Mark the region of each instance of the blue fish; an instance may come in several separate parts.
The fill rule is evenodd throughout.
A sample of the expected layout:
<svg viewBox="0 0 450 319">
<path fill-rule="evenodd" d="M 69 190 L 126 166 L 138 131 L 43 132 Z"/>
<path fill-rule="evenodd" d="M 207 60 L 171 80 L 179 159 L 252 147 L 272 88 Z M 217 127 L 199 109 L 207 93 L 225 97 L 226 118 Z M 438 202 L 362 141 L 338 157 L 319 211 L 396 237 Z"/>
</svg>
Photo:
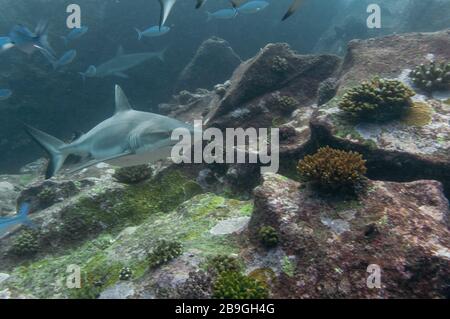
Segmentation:
<svg viewBox="0 0 450 319">
<path fill-rule="evenodd" d="M 84 72 L 79 72 L 79 73 L 82 77 L 84 83 L 86 79 L 88 77 L 95 77 L 97 72 L 96 66 L 92 65 L 88 67 L 88 69 Z"/>
<path fill-rule="evenodd" d="M 26 53 L 31 54 L 37 50 L 42 52 L 53 57 L 56 55 L 53 50 L 50 46 L 48 42 L 48 23 L 41 21 L 37 26 L 33 34 L 27 27 L 22 25 L 18 25 L 14 26 L 9 35 L 9 38 L 12 44 L 21 51 Z"/>
<path fill-rule="evenodd" d="M 63 56 L 59 59 L 51 62 L 53 66 L 54 70 L 56 70 L 63 66 L 70 64 L 76 58 L 77 52 L 76 50 L 70 50 L 63 54 Z"/>
<path fill-rule="evenodd" d="M 143 36 L 148 37 L 156 37 L 161 36 L 169 32 L 170 31 L 170 27 L 166 26 L 162 26 L 161 28 L 158 26 L 153 26 L 143 31 L 138 30 L 140 29 L 135 28 L 138 34 L 138 39 L 141 40 Z"/>
<path fill-rule="evenodd" d="M 266 8 L 269 4 L 267 1 L 263 1 L 255 0 L 256 1 L 251 1 L 244 4 L 237 8 L 237 9 L 239 13 L 250 14 L 256 13 Z"/>
<path fill-rule="evenodd" d="M 67 36 L 61 36 L 66 46 L 67 46 L 69 42 L 73 40 L 81 37 L 88 32 L 89 28 L 85 26 L 81 26 L 83 27 L 72 29 Z"/>
<path fill-rule="evenodd" d="M 231 19 L 236 17 L 238 13 L 237 9 L 233 8 L 229 8 L 231 9 L 222 9 L 212 13 L 208 12 L 207 11 L 208 17 L 207 21 L 209 21 L 212 19 Z"/>
<path fill-rule="evenodd" d="M 8 89 L 0 89 L 0 101 L 5 100 L 11 97 L 12 93 L 12 91 Z"/>
<path fill-rule="evenodd" d="M 1 217 L 0 220 L 0 238 L 4 236 L 6 234 L 12 229 L 18 225 L 25 225 L 29 227 L 34 228 L 36 227 L 31 221 L 28 216 L 28 215 L 30 211 L 30 205 L 27 203 L 23 203 L 25 204 L 22 204 L 19 211 L 15 216 L 11 217 Z"/>
</svg>

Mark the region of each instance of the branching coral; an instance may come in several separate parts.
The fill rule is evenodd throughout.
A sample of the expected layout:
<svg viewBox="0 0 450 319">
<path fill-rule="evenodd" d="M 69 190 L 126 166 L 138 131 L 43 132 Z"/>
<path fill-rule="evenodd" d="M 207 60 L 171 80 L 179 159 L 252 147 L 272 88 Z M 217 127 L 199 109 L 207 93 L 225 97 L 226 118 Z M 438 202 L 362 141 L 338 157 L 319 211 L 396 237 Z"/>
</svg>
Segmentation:
<svg viewBox="0 0 450 319">
<path fill-rule="evenodd" d="M 212 257 L 208 262 L 207 267 L 208 271 L 211 275 L 216 276 L 221 273 L 226 272 L 238 272 L 242 270 L 242 266 L 238 259 L 236 257 L 223 255 L 219 255 Z"/>
<path fill-rule="evenodd" d="M 279 73 L 285 73 L 289 68 L 289 64 L 286 58 L 281 57 L 279 56 L 275 56 L 272 61 L 272 65 L 271 67 L 274 72 Z"/>
<path fill-rule="evenodd" d="M 27 230 L 23 230 L 14 240 L 12 244 L 11 251 L 14 254 L 18 256 L 28 256 L 33 255 L 38 252 L 39 248 L 38 239 L 37 241 L 37 236 L 33 231 Z"/>
<path fill-rule="evenodd" d="M 307 180 L 314 183 L 321 189 L 335 191 L 348 191 L 355 190 L 358 185 L 362 180 L 364 175 L 367 171 L 366 166 L 361 154 L 354 152 L 350 152 L 333 149 L 327 146 L 318 150 L 316 154 L 307 156 L 298 163 L 298 169 L 301 175 Z"/>
<path fill-rule="evenodd" d="M 296 108 L 298 104 L 298 102 L 295 98 L 288 96 L 280 96 L 276 98 L 275 103 L 277 108 L 283 113 L 289 113 L 293 112 Z"/>
<path fill-rule="evenodd" d="M 139 165 L 137 166 L 120 168 L 115 171 L 114 178 L 119 182 L 127 184 L 135 184 L 143 181 L 150 178 L 152 176 L 152 172 L 151 168 L 147 165 Z"/>
<path fill-rule="evenodd" d="M 342 98 L 339 104 L 339 108 L 358 118 L 373 121 L 383 121 L 398 118 L 405 113 L 408 108 L 412 105 L 411 97 L 415 95 L 415 92 L 400 81 L 375 78 L 369 82 L 364 82 L 360 85 L 347 91 Z"/>
<path fill-rule="evenodd" d="M 157 244 L 153 251 L 152 251 L 148 257 L 149 263 L 151 268 L 155 268 L 168 262 L 172 260 L 181 255 L 183 251 L 183 247 L 180 242 L 174 241 L 160 240 Z"/>
<path fill-rule="evenodd" d="M 268 298 L 269 293 L 267 289 L 264 284 L 257 280 L 248 276 L 246 276 L 238 272 L 224 272 L 220 274 L 214 284 L 213 289 L 213 297 L 217 299 L 263 299 Z"/>
<path fill-rule="evenodd" d="M 258 234 L 261 244 L 267 248 L 272 248 L 277 246 L 279 242 L 279 239 L 277 231 L 272 227 L 270 226 L 262 226 L 259 231 Z"/>
<path fill-rule="evenodd" d="M 450 89 L 450 63 L 444 63 L 446 62 L 438 63 L 433 61 L 426 65 L 422 64 L 416 67 L 410 74 L 411 79 L 416 86 L 428 92 L 439 90 L 446 90 Z"/>
</svg>

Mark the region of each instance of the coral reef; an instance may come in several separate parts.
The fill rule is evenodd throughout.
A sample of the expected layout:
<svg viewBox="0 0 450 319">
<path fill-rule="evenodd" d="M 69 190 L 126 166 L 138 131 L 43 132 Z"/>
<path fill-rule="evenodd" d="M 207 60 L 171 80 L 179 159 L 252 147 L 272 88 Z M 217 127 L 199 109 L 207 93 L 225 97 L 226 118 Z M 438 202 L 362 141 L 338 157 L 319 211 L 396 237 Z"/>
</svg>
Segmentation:
<svg viewBox="0 0 450 319">
<path fill-rule="evenodd" d="M 27 256 L 31 256 L 35 254 L 39 251 L 39 246 L 37 234 L 33 231 L 29 230 L 23 230 L 14 240 L 11 247 L 10 252 L 15 255 L 22 257 Z"/>
<path fill-rule="evenodd" d="M 317 102 L 319 106 L 326 104 L 329 101 L 335 96 L 337 92 L 338 84 L 337 80 L 334 78 L 329 78 L 320 84 L 319 86 L 317 96 L 318 94 L 318 102 Z"/>
<path fill-rule="evenodd" d="M 209 299 L 212 294 L 212 279 L 210 275 L 205 272 L 200 270 L 201 271 L 191 272 L 190 271 L 188 279 L 177 287 L 178 294 L 180 298 L 189 299 Z"/>
<path fill-rule="evenodd" d="M 283 73 L 287 72 L 289 68 L 289 64 L 286 58 L 284 58 L 280 56 L 275 56 L 272 61 L 272 65 L 271 68 L 274 72 L 279 73 Z"/>
<path fill-rule="evenodd" d="M 294 98 L 289 96 L 279 96 L 275 99 L 276 107 L 276 108 L 280 110 L 282 114 L 283 113 L 286 114 L 286 113 L 290 113 L 296 109 L 298 105 L 298 101 Z"/>
<path fill-rule="evenodd" d="M 267 289 L 264 284 L 253 278 L 244 275 L 238 272 L 228 271 L 220 274 L 217 279 L 214 283 L 213 290 L 213 297 L 217 299 L 263 299 L 268 298 L 269 294 Z"/>
<path fill-rule="evenodd" d="M 418 66 L 410 73 L 410 77 L 415 85 L 424 91 L 431 92 L 439 90 L 446 90 L 450 89 L 450 62 L 442 62 L 440 63 L 433 61 L 428 64 L 422 64 Z"/>
<path fill-rule="evenodd" d="M 218 255 L 213 257 L 208 260 L 207 268 L 208 272 L 209 273 L 213 276 L 216 276 L 222 273 L 227 272 L 238 272 L 242 270 L 242 266 L 238 259 L 236 257 L 224 255 Z"/>
<path fill-rule="evenodd" d="M 156 247 L 153 250 L 149 255 L 148 260 L 150 267 L 153 268 L 160 266 L 176 258 L 182 254 L 183 250 L 183 246 L 180 242 L 174 241 L 161 240 L 156 243 Z"/>
<path fill-rule="evenodd" d="M 354 191 L 357 185 L 362 181 L 363 177 L 367 170 L 366 166 L 361 154 L 334 149 L 327 146 L 319 149 L 314 155 L 309 155 L 299 162 L 298 169 L 301 175 L 308 181 L 312 182 L 321 189 L 328 191 L 334 191 L 345 192 Z"/>
<path fill-rule="evenodd" d="M 262 226 L 259 231 L 258 233 L 261 244 L 267 248 L 271 248 L 276 247 L 279 243 L 279 237 L 277 232 L 273 227 L 269 226 Z"/>
<path fill-rule="evenodd" d="M 392 80 L 375 78 L 368 82 L 364 81 L 361 85 L 353 88 L 347 91 L 342 98 L 339 104 L 340 109 L 360 119 L 372 121 L 382 121 L 396 119 L 403 115 L 412 103 L 411 98 L 416 93 L 406 86 L 401 82 L 397 80 Z"/>
<path fill-rule="evenodd" d="M 255 208 L 248 230 L 256 237 L 261 226 L 269 224 L 279 231 L 281 248 L 286 254 L 277 255 L 276 261 L 281 263 L 281 274 L 270 288 L 273 298 L 405 298 L 448 298 L 448 280 L 450 274 L 448 250 L 450 243 L 448 224 L 449 207 L 440 183 L 435 181 L 418 181 L 407 183 L 368 181 L 368 192 L 352 200 L 320 196 L 312 189 L 300 183 L 277 174 L 263 174 L 261 185 L 255 189 Z M 382 270 L 382 289 L 367 289 L 367 266 L 376 263 Z M 265 261 L 275 262 L 269 253 Z"/>
<path fill-rule="evenodd" d="M 116 169 L 114 176 L 115 179 L 119 182 L 127 184 L 134 184 L 139 183 L 148 179 L 152 176 L 152 168 L 147 165 L 139 165 L 137 166 L 127 167 Z"/>
</svg>

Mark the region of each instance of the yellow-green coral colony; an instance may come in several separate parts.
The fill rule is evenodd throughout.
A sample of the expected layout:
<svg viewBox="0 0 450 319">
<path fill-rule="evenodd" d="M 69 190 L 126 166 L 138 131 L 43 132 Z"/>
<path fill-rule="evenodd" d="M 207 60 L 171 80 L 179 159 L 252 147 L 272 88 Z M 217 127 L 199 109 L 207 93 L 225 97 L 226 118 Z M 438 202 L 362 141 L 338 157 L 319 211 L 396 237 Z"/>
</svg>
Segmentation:
<svg viewBox="0 0 450 319">
<path fill-rule="evenodd" d="M 450 63 L 446 62 L 438 63 L 433 61 L 426 65 L 422 64 L 418 66 L 410 73 L 410 77 L 414 84 L 419 88 L 426 91 L 430 92 L 438 90 L 446 90 L 450 89 Z"/>
<path fill-rule="evenodd" d="M 258 234 L 261 243 L 264 247 L 268 248 L 272 248 L 277 246 L 279 242 L 279 239 L 277 231 L 272 227 L 270 226 L 262 226 L 259 231 Z"/>
<path fill-rule="evenodd" d="M 213 291 L 213 297 L 217 299 L 263 299 L 268 298 L 269 293 L 268 290 L 263 283 L 253 278 L 244 275 L 238 272 L 225 272 L 220 274 L 218 278 L 214 284 Z"/>
<path fill-rule="evenodd" d="M 176 241 L 160 240 L 156 245 L 153 251 L 148 255 L 149 264 L 151 268 L 155 268 L 169 262 L 170 261 L 181 255 L 183 251 L 183 247 L 181 243 Z"/>
<path fill-rule="evenodd" d="M 343 191 L 352 191 L 363 178 L 367 171 L 366 162 L 359 153 L 333 149 L 327 146 L 319 149 L 317 153 L 307 156 L 298 163 L 298 169 L 302 177 L 325 190 Z"/>
<path fill-rule="evenodd" d="M 340 109 L 357 118 L 372 121 L 383 121 L 392 119 L 396 119 L 403 115 L 408 108 L 412 105 L 411 97 L 416 94 L 413 90 L 398 80 L 392 80 L 375 78 L 369 82 L 365 81 L 361 85 L 348 90 L 342 98 L 339 104 Z"/>
</svg>

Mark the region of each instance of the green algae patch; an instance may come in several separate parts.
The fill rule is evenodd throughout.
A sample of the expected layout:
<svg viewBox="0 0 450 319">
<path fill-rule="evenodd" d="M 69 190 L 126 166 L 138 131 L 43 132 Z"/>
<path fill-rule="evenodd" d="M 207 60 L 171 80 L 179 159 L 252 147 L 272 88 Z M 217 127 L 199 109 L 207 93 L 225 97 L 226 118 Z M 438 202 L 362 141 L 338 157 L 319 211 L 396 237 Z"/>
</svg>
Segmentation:
<svg viewBox="0 0 450 319">
<path fill-rule="evenodd" d="M 183 250 L 187 252 L 193 252 L 201 258 L 215 255 L 219 252 L 228 255 L 237 253 L 241 250 L 236 234 L 214 235 L 209 231 L 215 226 L 222 221 L 235 218 L 249 217 L 253 209 L 253 203 L 249 201 L 241 201 L 225 198 L 209 193 L 195 196 L 179 205 L 176 209 L 167 212 L 167 208 L 161 207 L 146 216 L 145 220 L 138 225 L 125 228 L 118 235 L 104 234 L 74 249 L 68 250 L 63 256 L 49 256 L 38 261 L 27 265 L 15 268 L 12 273 L 8 285 L 26 293 L 41 298 L 75 298 L 88 299 L 98 297 L 101 292 L 120 281 L 120 270 L 124 267 L 130 268 L 133 273 L 132 280 L 137 280 L 150 271 L 154 271 L 150 266 L 149 257 L 157 245 L 161 240 L 178 241 L 183 245 Z M 67 270 L 69 265 L 76 265 L 80 267 L 81 275 L 81 289 L 67 289 L 66 284 L 68 274 Z M 92 212 L 99 208 L 91 208 Z"/>
<path fill-rule="evenodd" d="M 153 214 L 169 212 L 177 207 L 181 203 L 202 192 L 201 187 L 194 182 L 178 172 L 171 172 L 156 179 L 143 184 L 129 186 L 123 189 L 112 192 L 102 192 L 100 189 L 93 192 L 101 193 L 94 196 L 87 196 L 80 198 L 76 204 L 70 207 L 62 213 L 63 224 L 61 229 L 62 235 L 70 241 L 86 239 L 90 236 L 106 231 L 112 234 L 116 234 L 126 227 L 138 225 L 144 221 L 147 217 Z"/>
<path fill-rule="evenodd" d="M 18 289 L 39 298 L 66 298 L 75 292 L 67 288 L 66 284 L 69 266 L 75 265 L 81 267 L 81 269 L 93 259 L 98 258 L 106 248 L 110 246 L 113 240 L 111 236 L 100 236 L 100 237 L 83 245 L 76 249 L 68 251 L 66 255 L 55 257 L 48 257 L 33 263 L 15 268 L 11 275 L 10 281 L 8 279 L 7 285 Z"/>
<path fill-rule="evenodd" d="M 235 235 L 225 235 L 219 236 L 211 234 L 210 230 L 221 221 L 233 218 L 244 217 L 248 217 L 253 210 L 253 203 L 246 201 L 243 202 L 225 198 L 209 193 L 196 196 L 190 200 L 183 203 L 173 212 L 166 214 L 161 213 L 149 216 L 145 223 L 128 234 L 125 239 L 112 246 L 110 257 L 114 259 L 119 260 L 125 260 L 131 257 L 142 258 L 147 250 L 148 252 L 157 240 L 161 239 L 181 241 L 185 250 L 195 250 L 204 256 L 215 254 L 219 251 L 230 253 L 234 253 L 238 252 L 238 243 Z"/>
<path fill-rule="evenodd" d="M 432 119 L 432 109 L 427 103 L 423 102 L 415 102 L 407 111 L 405 115 L 402 120 L 403 123 L 409 126 L 424 126 L 430 123 Z"/>
</svg>

